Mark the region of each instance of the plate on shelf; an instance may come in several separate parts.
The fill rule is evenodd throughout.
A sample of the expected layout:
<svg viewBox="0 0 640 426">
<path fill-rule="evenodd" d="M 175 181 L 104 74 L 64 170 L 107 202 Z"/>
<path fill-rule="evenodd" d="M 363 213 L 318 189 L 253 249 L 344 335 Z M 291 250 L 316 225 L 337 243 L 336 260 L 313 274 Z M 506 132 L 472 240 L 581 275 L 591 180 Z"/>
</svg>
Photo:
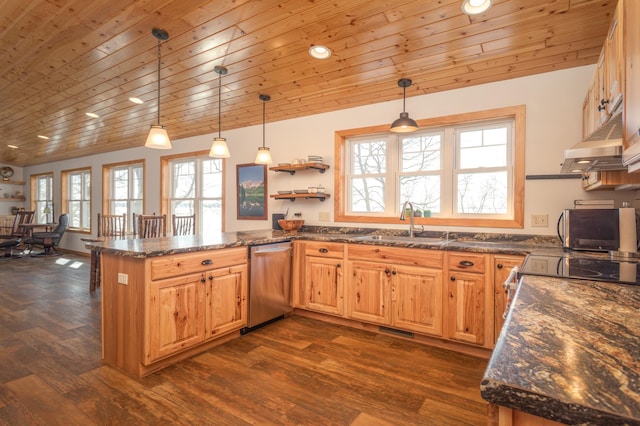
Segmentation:
<svg viewBox="0 0 640 426">
<path fill-rule="evenodd" d="M 278 194 L 283 195 L 292 194 L 292 191 L 278 191 Z"/>
<path fill-rule="evenodd" d="M 294 193 L 299 194 L 304 194 L 308 193 L 308 190 L 304 189 L 306 190 L 294 190 Z"/>
</svg>

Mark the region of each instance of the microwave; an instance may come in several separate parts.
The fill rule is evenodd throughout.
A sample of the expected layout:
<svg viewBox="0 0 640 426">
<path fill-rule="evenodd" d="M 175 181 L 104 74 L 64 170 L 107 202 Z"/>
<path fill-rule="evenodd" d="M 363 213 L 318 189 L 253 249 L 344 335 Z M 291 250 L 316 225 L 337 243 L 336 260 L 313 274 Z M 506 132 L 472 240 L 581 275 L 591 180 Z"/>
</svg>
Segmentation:
<svg viewBox="0 0 640 426">
<path fill-rule="evenodd" d="M 611 208 L 613 209 L 565 209 L 559 219 L 557 228 L 559 237 L 565 250 L 606 251 L 617 251 L 620 245 L 619 224 L 619 209 Z"/>
</svg>

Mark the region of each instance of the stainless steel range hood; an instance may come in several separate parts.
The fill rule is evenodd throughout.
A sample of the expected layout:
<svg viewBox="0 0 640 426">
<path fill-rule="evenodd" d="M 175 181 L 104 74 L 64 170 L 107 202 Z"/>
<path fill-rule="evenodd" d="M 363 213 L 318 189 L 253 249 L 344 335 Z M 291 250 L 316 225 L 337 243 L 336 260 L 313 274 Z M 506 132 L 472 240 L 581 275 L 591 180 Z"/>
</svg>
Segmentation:
<svg viewBox="0 0 640 426">
<path fill-rule="evenodd" d="M 582 142 L 580 142 L 564 152 L 564 160 L 561 170 L 562 173 L 574 173 L 607 170 L 627 170 L 622 161 L 623 143 L 622 139 L 623 135 L 622 115 L 622 111 L 620 110 L 613 114 L 611 118 L 602 126 L 586 139 Z"/>
</svg>

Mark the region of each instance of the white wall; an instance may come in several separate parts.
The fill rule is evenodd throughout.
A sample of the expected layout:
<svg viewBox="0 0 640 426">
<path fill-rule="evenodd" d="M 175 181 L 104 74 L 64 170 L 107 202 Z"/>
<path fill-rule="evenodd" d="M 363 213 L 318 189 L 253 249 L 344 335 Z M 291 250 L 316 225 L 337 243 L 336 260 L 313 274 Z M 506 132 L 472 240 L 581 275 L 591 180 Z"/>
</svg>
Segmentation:
<svg viewBox="0 0 640 426">
<path fill-rule="evenodd" d="M 526 175 L 559 174 L 564 150 L 581 140 L 582 129 L 581 119 L 582 103 L 594 70 L 593 65 L 416 97 L 407 98 L 407 110 L 412 118 L 419 119 L 526 104 Z M 334 131 L 391 123 L 402 109 L 401 97 L 399 100 L 266 124 L 266 145 L 270 147 L 274 162 L 289 162 L 294 158 L 305 158 L 311 154 L 322 155 L 332 167 L 324 174 L 308 171 L 291 176 L 285 173 L 268 172 L 268 191 L 272 194 L 279 190 L 302 189 L 322 183 L 329 193 L 333 191 Z M 142 158 L 146 159 L 146 212 L 160 211 L 159 174 L 159 157 L 166 155 L 208 149 L 214 135 L 204 135 L 171 142 L 174 148 L 170 151 L 151 150 L 141 147 L 60 162 L 23 168 L 25 181 L 34 173 L 54 172 L 54 198 L 56 206 L 60 205 L 59 171 L 92 165 L 93 182 L 92 205 L 94 215 L 101 210 L 101 164 Z M 631 192 L 584 192 L 578 179 L 527 180 L 525 188 L 525 229 L 494 229 L 446 228 L 449 230 L 554 235 L 555 222 L 562 209 L 572 207 L 574 199 L 613 198 L 620 204 L 624 200 L 632 200 L 635 194 Z M 236 164 L 253 163 L 258 146 L 262 144 L 262 129 L 260 125 L 228 131 L 222 131 L 222 135 L 227 138 L 232 156 L 227 162 L 226 185 L 226 231 L 233 231 L 270 228 L 272 221 L 236 220 Z M 333 197 L 324 202 L 313 200 L 284 201 L 269 199 L 268 214 L 284 212 L 288 208 L 290 212 L 301 211 L 308 225 L 355 226 L 351 224 L 318 222 L 319 212 L 328 212 L 333 219 Z M 530 227 L 531 214 L 549 214 L 548 228 Z M 76 233 L 64 239 L 65 248 L 82 251 L 84 246 Z"/>
</svg>

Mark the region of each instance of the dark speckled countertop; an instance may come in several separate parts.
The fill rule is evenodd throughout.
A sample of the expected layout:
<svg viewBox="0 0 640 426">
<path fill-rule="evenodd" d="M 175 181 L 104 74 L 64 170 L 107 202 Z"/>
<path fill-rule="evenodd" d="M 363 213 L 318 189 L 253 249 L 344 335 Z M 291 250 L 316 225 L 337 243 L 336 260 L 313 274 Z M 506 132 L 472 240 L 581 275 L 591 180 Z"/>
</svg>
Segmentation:
<svg viewBox="0 0 640 426">
<path fill-rule="evenodd" d="M 525 276 L 522 280 L 481 384 L 481 395 L 490 402 L 568 424 L 640 425 L 640 287 L 602 282 L 543 277 Z"/>
<path fill-rule="evenodd" d="M 569 424 L 640 425 L 640 286 L 628 286 L 602 282 L 527 276 L 522 280 L 481 384 L 482 396 L 490 402 Z M 562 250 L 552 237 L 439 233 L 424 234 L 414 239 L 407 239 L 393 231 L 345 228 L 303 228 L 303 232 L 292 234 L 268 230 L 222 233 L 211 236 L 193 236 L 121 240 L 87 239 L 87 247 L 93 251 L 141 258 L 298 239 L 432 249 L 525 255 L 533 251 L 554 253 Z M 363 235 L 383 235 L 380 240 L 362 239 Z"/>
</svg>

